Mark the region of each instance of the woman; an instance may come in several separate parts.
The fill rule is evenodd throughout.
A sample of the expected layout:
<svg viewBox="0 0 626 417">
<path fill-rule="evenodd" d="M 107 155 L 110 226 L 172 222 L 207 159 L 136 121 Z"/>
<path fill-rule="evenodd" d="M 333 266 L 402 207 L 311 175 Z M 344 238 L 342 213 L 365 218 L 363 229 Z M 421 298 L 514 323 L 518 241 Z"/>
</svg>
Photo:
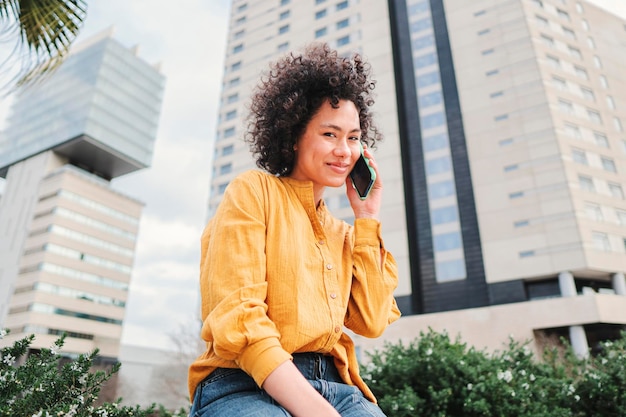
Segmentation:
<svg viewBox="0 0 626 417">
<path fill-rule="evenodd" d="M 203 326 L 201 334 L 208 348 L 190 367 L 189 382 L 193 403 L 190 416 L 383 416 L 372 393 L 360 377 L 354 346 L 343 326 L 365 337 L 378 337 L 400 314 L 392 294 L 398 282 L 395 260 L 384 248 L 378 218 L 381 203 L 382 183 L 378 174 L 369 196 L 362 201 L 351 185 L 348 175 L 360 155 L 360 143 L 372 145 L 382 137 L 373 125 L 370 109 L 374 84 L 369 78 L 369 67 L 357 54 L 351 58 L 341 58 L 325 44 L 308 47 L 302 55 L 289 55 L 274 65 L 252 97 L 250 123 L 247 139 L 260 167 L 268 172 L 250 171 L 235 178 L 227 188 L 221 204 L 202 235 L 201 285 Z M 324 188 L 343 186 L 355 215 L 354 227 L 336 219 L 328 212 L 323 199 Z M 371 167 L 378 171 L 373 155 L 365 149 Z"/>
</svg>

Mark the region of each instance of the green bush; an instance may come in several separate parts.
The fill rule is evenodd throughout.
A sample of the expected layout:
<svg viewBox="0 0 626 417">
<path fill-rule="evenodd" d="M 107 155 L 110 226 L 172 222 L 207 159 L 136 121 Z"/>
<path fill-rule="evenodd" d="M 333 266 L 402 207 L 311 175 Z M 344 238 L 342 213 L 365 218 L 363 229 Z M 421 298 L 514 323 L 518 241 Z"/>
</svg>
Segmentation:
<svg viewBox="0 0 626 417">
<path fill-rule="evenodd" d="M 587 360 L 578 359 L 565 342 L 565 348 L 552 347 L 545 350 L 540 361 L 526 345 L 510 340 L 505 350 L 491 354 L 477 350 L 457 340 L 452 342 L 446 333 L 440 334 L 431 330 L 406 345 L 400 342 L 386 344 L 383 350 L 370 353 L 370 362 L 362 368 L 362 375 L 375 393 L 384 412 L 391 417 L 441 417 L 516 416 L 541 417 L 626 416 L 626 332 L 619 341 L 604 343 L 600 354 Z"/>
<path fill-rule="evenodd" d="M 173 413 L 155 404 L 147 408 L 122 406 L 119 401 L 95 405 L 102 386 L 108 380 L 119 370 L 120 364 L 116 364 L 111 370 L 91 372 L 93 362 L 97 355 L 97 350 L 90 353 L 81 355 L 75 360 L 66 361 L 58 354 L 64 343 L 65 336 L 60 337 L 51 348 L 29 353 L 29 348 L 35 336 L 32 335 L 16 342 L 11 346 L 0 349 L 0 417 L 88 417 L 92 416 L 105 417 L 169 417 L 187 415 L 182 409 Z M 0 331 L 0 339 L 8 333 Z"/>
</svg>

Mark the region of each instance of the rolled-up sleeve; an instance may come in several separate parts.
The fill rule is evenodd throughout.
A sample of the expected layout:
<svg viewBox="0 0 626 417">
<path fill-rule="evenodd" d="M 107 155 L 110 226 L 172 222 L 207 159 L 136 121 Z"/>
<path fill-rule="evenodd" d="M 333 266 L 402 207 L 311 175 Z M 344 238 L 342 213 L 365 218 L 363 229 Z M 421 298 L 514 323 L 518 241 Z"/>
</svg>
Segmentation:
<svg viewBox="0 0 626 417">
<path fill-rule="evenodd" d="M 353 250 L 353 282 L 346 316 L 345 325 L 354 332 L 366 337 L 377 337 L 381 335 L 388 325 L 400 317 L 400 312 L 396 304 L 393 294 L 398 282 L 398 273 L 396 263 L 392 255 L 385 250 L 382 239 L 380 222 L 374 219 L 356 219 L 353 230 L 354 245 Z"/>
</svg>

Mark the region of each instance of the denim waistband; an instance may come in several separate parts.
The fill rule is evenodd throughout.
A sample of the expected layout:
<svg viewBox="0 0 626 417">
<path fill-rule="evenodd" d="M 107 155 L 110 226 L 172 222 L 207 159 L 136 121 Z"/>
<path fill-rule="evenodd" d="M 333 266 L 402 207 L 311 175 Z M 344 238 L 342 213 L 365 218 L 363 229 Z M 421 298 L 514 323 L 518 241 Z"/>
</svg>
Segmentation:
<svg viewBox="0 0 626 417">
<path fill-rule="evenodd" d="M 305 378 L 310 380 L 323 379 L 332 382 L 343 382 L 336 367 L 332 356 L 316 353 L 306 352 L 308 353 L 293 353 L 293 363 L 305 377 Z"/>
</svg>

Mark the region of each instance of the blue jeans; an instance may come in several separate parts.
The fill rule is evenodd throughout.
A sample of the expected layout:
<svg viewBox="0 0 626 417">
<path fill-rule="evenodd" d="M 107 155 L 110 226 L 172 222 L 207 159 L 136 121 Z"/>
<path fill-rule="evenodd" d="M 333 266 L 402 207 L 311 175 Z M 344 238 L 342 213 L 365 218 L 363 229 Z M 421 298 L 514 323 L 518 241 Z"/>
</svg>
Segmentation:
<svg viewBox="0 0 626 417">
<path fill-rule="evenodd" d="M 254 380 L 241 369 L 218 368 L 200 383 L 196 389 L 192 406 L 190 412 L 190 417 L 253 417 L 267 417 L 290 416 L 290 414 L 262 389 L 258 387 Z M 380 417 L 386 417 L 378 406 L 366 399 L 358 388 L 344 383 L 341 379 L 331 357 L 315 353 L 293 354 L 295 365 L 315 389 L 339 412 L 342 417 L 363 417 L 367 416 Z"/>
</svg>

